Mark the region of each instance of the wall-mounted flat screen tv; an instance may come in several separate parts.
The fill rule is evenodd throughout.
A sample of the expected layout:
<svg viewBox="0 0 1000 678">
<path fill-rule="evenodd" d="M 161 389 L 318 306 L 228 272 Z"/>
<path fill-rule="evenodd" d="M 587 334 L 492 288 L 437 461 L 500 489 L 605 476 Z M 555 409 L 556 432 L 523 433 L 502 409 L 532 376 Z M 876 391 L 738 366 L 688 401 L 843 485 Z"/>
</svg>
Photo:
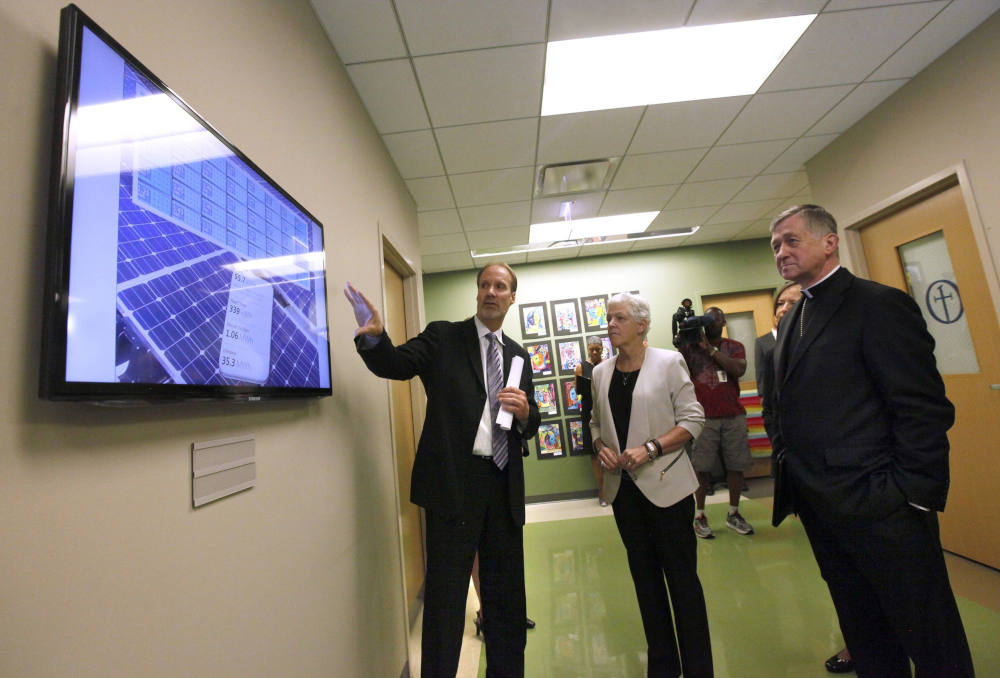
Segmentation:
<svg viewBox="0 0 1000 678">
<path fill-rule="evenodd" d="M 242 399 L 325 396 L 331 393 L 323 228 L 320 222 L 77 7 L 69 4 L 61 13 L 51 194 L 45 281 L 40 396 L 53 400 L 146 401 L 205 398 Z"/>
</svg>

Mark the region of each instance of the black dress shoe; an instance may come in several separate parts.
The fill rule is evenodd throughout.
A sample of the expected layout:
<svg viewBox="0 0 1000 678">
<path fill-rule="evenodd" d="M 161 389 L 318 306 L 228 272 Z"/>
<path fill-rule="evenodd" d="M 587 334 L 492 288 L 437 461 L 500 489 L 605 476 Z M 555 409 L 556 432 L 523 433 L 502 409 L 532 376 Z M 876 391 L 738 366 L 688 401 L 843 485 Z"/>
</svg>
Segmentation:
<svg viewBox="0 0 1000 678">
<path fill-rule="evenodd" d="M 534 629 L 536 626 L 536 622 L 529 618 L 526 618 L 526 628 L 530 630 L 530 629 Z"/>
<path fill-rule="evenodd" d="M 854 671 L 854 663 L 852 659 L 842 659 L 838 653 L 826 660 L 825 667 L 828 672 L 837 674 L 848 673 Z"/>
</svg>

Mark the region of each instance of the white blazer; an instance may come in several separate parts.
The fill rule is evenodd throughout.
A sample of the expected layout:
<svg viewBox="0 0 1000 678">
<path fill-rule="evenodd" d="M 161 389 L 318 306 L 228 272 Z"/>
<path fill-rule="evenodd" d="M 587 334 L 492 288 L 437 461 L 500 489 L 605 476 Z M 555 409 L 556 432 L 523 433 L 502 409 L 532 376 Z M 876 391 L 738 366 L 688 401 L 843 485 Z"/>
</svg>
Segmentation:
<svg viewBox="0 0 1000 678">
<path fill-rule="evenodd" d="M 695 438 L 700 434 L 705 420 L 703 408 L 697 400 L 686 363 L 679 352 L 649 347 L 634 388 L 626 448 L 641 446 L 650 438 L 662 435 L 676 426 L 684 427 Z M 604 491 L 608 500 L 613 502 L 620 485 L 622 472 L 628 472 L 641 492 L 656 506 L 669 507 L 692 494 L 698 486 L 698 480 L 685 449 L 681 447 L 639 467 L 637 471 L 604 471 Z M 594 367 L 592 385 L 593 411 L 590 425 L 593 439 L 600 437 L 605 445 L 619 453 L 618 438 L 608 398 L 608 391 L 617 361 L 617 355 Z"/>
</svg>

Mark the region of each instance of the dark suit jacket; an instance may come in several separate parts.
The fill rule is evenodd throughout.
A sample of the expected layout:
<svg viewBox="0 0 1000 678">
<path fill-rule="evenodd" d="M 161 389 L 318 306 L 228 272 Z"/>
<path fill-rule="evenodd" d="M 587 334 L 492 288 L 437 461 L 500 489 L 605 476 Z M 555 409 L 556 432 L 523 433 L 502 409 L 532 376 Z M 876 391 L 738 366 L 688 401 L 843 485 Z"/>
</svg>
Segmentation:
<svg viewBox="0 0 1000 678">
<path fill-rule="evenodd" d="M 773 406 L 766 394 L 770 391 L 773 380 L 773 355 L 776 341 L 773 335 L 770 331 L 758 337 L 755 342 L 755 374 L 758 394 L 762 400 L 762 413 L 765 429 L 769 438 L 773 437 Z"/>
<path fill-rule="evenodd" d="M 954 408 L 947 399 L 933 352 L 934 342 L 915 302 L 902 291 L 856 277 L 843 267 L 816 288 L 816 299 L 807 302 L 805 335 L 797 338 L 802 301 L 782 319 L 775 354 L 776 452 L 787 466 L 788 479 L 776 504 L 793 497 L 784 493 L 794 488 L 794 501 L 805 502 L 827 520 L 849 524 L 864 524 L 888 515 L 906 502 L 937 511 L 944 509 L 949 483 L 947 431 L 954 421 Z"/>
<path fill-rule="evenodd" d="M 466 506 L 466 494 L 471 488 L 467 478 L 471 457 L 473 445 L 487 397 L 479 341 L 474 320 L 470 318 L 460 322 L 433 321 L 416 337 L 399 346 L 394 346 L 385 333 L 371 349 L 364 349 L 358 338 L 358 350 L 367 367 L 379 377 L 402 380 L 420 376 L 427 396 L 426 414 L 413 467 L 410 501 L 442 515 L 463 516 Z M 510 508 L 515 524 L 523 525 L 525 520 L 522 442 L 532 437 L 537 431 L 540 415 L 533 397 L 532 372 L 529 357 L 524 349 L 506 335 L 503 344 L 504 384 L 513 355 L 519 355 L 525 360 L 519 387 L 527 394 L 530 410 L 529 422 L 522 433 L 517 430 L 516 420 L 508 435 L 509 460 L 507 464 Z"/>
</svg>

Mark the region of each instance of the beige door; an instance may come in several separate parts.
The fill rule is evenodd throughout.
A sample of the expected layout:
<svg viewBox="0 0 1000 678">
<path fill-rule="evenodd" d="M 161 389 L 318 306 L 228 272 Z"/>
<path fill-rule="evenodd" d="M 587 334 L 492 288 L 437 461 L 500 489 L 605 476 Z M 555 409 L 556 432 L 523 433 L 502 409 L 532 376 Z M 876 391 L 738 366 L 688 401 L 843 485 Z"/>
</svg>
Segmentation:
<svg viewBox="0 0 1000 678">
<path fill-rule="evenodd" d="M 424 581 L 424 564 L 423 535 L 420 508 L 410 502 L 411 473 L 415 456 L 415 445 L 410 381 L 391 380 L 393 429 L 395 446 L 401 521 L 404 577 L 408 610 L 412 619 L 417 609 L 416 601 Z M 387 263 L 384 268 L 386 307 L 385 329 L 396 344 L 407 340 L 403 277 Z"/>
<path fill-rule="evenodd" d="M 774 290 L 768 289 L 706 296 L 701 297 L 703 310 L 714 306 L 721 309 L 726 315 L 727 325 L 723 332 L 724 336 L 741 342 L 746 350 L 747 369 L 740 383 L 741 390 L 756 389 L 755 372 L 755 339 L 770 330 L 772 325 Z M 754 464 L 744 475 L 750 478 L 770 475 L 770 445 L 764 433 L 759 404 L 746 402 L 751 450 L 754 456 Z"/>
<path fill-rule="evenodd" d="M 861 238 L 871 279 L 908 291 L 918 303 L 937 342 L 935 351 L 948 396 L 956 408 L 956 422 L 949 432 L 951 484 L 945 512 L 941 516 L 942 543 L 946 550 L 1000 569 L 1000 532 L 994 524 L 996 488 L 1000 486 L 1000 462 L 997 455 L 1000 432 L 1000 391 L 990 389 L 1000 383 L 1000 331 L 960 186 L 955 185 L 860 229 Z M 934 261 L 924 259 L 923 252 L 936 252 Z"/>
</svg>

